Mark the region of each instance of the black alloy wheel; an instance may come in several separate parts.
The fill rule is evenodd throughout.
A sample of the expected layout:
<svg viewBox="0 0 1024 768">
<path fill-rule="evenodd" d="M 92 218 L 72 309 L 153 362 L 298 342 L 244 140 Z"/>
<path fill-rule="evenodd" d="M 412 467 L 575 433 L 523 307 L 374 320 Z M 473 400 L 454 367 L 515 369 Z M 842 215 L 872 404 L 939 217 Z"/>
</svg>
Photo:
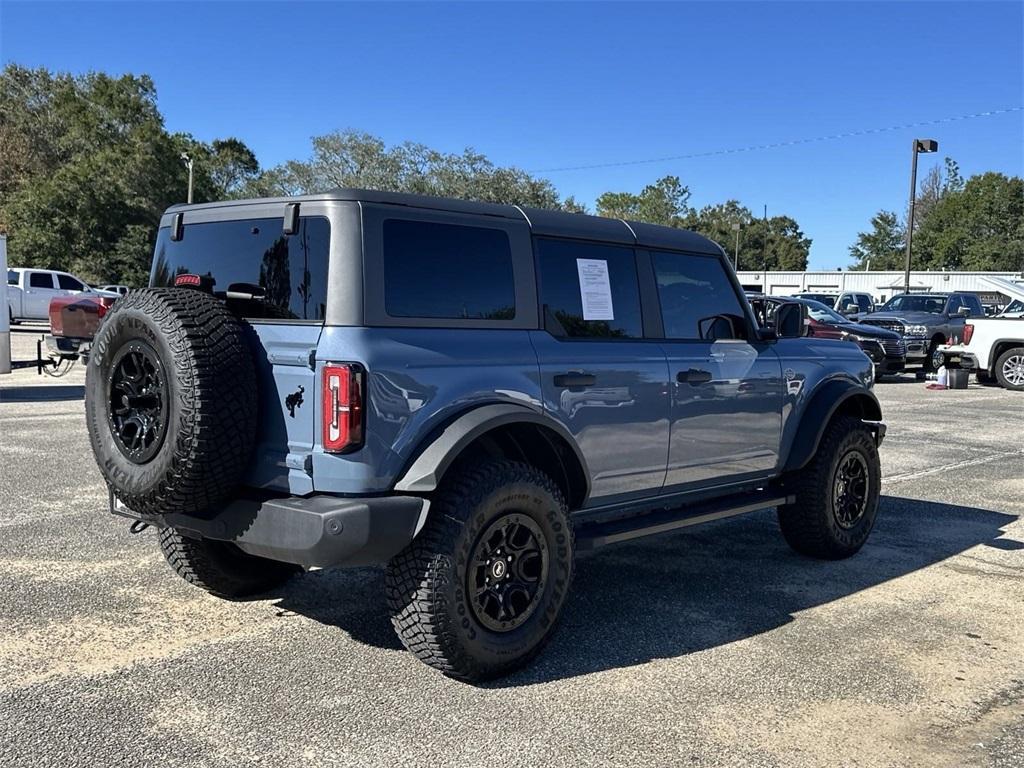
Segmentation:
<svg viewBox="0 0 1024 768">
<path fill-rule="evenodd" d="M 165 437 L 168 423 L 169 394 L 166 374 L 155 350 L 144 341 L 134 340 L 120 349 L 111 364 L 107 388 L 109 406 L 108 413 L 108 424 L 116 446 L 127 459 L 136 464 L 146 464 L 159 450 Z"/>
<path fill-rule="evenodd" d="M 855 526 L 863 516 L 867 508 L 869 493 L 870 478 L 866 458 L 859 452 L 853 449 L 841 458 L 837 468 L 833 485 L 833 507 L 837 522 L 843 529 L 849 529 Z"/>
<path fill-rule="evenodd" d="M 484 627 L 497 632 L 508 632 L 522 625 L 533 613 L 540 601 L 548 574 L 548 548 L 545 536 L 535 521 L 527 515 L 513 513 L 499 517 L 479 536 L 472 551 L 470 567 L 467 572 L 467 591 L 472 597 L 470 605 L 475 617 Z"/>
</svg>

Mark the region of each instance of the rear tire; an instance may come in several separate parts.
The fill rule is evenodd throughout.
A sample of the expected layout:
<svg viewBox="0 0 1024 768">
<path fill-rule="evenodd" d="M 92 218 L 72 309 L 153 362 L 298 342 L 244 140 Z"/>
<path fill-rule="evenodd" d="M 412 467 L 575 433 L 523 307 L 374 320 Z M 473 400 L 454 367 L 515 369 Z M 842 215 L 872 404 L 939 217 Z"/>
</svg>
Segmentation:
<svg viewBox="0 0 1024 768">
<path fill-rule="evenodd" d="M 549 476 L 528 464 L 510 461 L 490 461 L 452 470 L 435 499 L 426 526 L 410 546 L 391 560 L 386 570 L 386 594 L 394 628 L 407 649 L 425 663 L 450 676 L 469 681 L 491 678 L 521 667 L 538 654 L 552 636 L 573 578 L 574 536 L 562 494 Z"/>
<path fill-rule="evenodd" d="M 998 357 L 995 367 L 995 375 L 999 384 L 1006 389 L 1017 391 L 1024 391 L 1024 347 L 1017 347 L 1006 350 Z"/>
<path fill-rule="evenodd" d="M 796 497 L 794 504 L 778 507 L 779 525 L 787 542 L 798 553 L 822 559 L 841 559 L 855 554 L 864 544 L 872 529 L 877 515 L 880 487 L 880 465 L 873 435 L 860 419 L 841 415 L 829 422 L 816 453 L 808 465 L 786 477 L 783 486 Z"/>
<path fill-rule="evenodd" d="M 195 539 L 184 536 L 172 528 L 164 528 L 159 531 L 159 542 L 161 550 L 172 569 L 187 582 L 217 596 L 230 599 L 243 597 L 268 591 L 282 585 L 303 570 L 300 566 L 248 555 L 231 543 L 204 539 Z"/>
</svg>

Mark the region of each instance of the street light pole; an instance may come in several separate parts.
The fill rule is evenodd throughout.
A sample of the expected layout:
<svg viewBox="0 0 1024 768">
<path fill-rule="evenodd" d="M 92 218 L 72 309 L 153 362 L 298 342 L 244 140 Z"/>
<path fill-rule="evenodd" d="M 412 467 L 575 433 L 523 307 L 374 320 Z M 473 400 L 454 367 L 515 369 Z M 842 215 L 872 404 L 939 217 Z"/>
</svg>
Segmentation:
<svg viewBox="0 0 1024 768">
<path fill-rule="evenodd" d="M 938 150 L 938 141 L 927 139 L 914 139 L 912 147 L 912 163 L 910 187 L 910 202 L 906 236 L 905 272 L 904 279 L 904 293 L 910 293 L 910 279 L 912 243 L 916 194 L 917 159 L 918 153 L 930 153 Z"/>
<path fill-rule="evenodd" d="M 194 177 L 193 173 L 194 159 L 187 153 L 183 152 L 180 156 L 184 162 L 188 170 L 188 179 L 187 204 L 192 204 L 193 200 L 193 181 Z"/>
<path fill-rule="evenodd" d="M 741 226 L 739 223 L 735 223 L 731 225 L 735 233 L 734 267 L 734 271 L 738 271 L 738 261 L 740 242 L 740 232 Z"/>
</svg>

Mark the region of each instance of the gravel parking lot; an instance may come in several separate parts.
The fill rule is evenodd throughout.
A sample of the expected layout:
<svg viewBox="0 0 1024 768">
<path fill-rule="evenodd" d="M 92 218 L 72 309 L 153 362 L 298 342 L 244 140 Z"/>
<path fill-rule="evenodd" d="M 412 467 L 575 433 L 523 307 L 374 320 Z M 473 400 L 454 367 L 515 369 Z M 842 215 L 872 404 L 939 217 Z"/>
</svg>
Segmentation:
<svg viewBox="0 0 1024 768">
<path fill-rule="evenodd" d="M 876 386 L 890 428 L 881 452 L 885 479 L 880 520 L 865 550 L 847 562 L 825 563 L 802 559 L 786 548 L 770 511 L 581 556 L 575 588 L 561 630 L 540 660 L 516 676 L 480 688 L 443 678 L 402 651 L 386 617 L 379 569 L 308 573 L 277 593 L 247 602 L 220 601 L 180 581 L 163 562 L 151 530 L 135 537 L 106 511 L 107 495 L 91 456 L 82 414 L 81 366 L 60 380 L 22 371 L 0 380 L 0 592 L 0 766 L 645 765 L 797 766 L 1024 765 L 1024 492 L 1024 395 L 974 384 L 966 391 L 930 392 L 910 376 Z M 35 336 L 15 330 L 14 359 L 29 357 Z"/>
</svg>

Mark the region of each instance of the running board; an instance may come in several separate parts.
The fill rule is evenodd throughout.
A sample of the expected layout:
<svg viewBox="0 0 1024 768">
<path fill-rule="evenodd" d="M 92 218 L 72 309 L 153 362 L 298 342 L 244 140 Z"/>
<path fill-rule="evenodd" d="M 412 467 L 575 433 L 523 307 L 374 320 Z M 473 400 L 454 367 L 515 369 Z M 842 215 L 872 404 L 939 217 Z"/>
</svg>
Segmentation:
<svg viewBox="0 0 1024 768">
<path fill-rule="evenodd" d="M 795 502 L 795 496 L 772 493 L 748 493 L 684 507 L 659 510 L 626 518 L 603 522 L 580 522 L 576 528 L 576 550 L 581 551 L 589 550 L 642 537 L 665 533 L 696 525 Z"/>
</svg>

